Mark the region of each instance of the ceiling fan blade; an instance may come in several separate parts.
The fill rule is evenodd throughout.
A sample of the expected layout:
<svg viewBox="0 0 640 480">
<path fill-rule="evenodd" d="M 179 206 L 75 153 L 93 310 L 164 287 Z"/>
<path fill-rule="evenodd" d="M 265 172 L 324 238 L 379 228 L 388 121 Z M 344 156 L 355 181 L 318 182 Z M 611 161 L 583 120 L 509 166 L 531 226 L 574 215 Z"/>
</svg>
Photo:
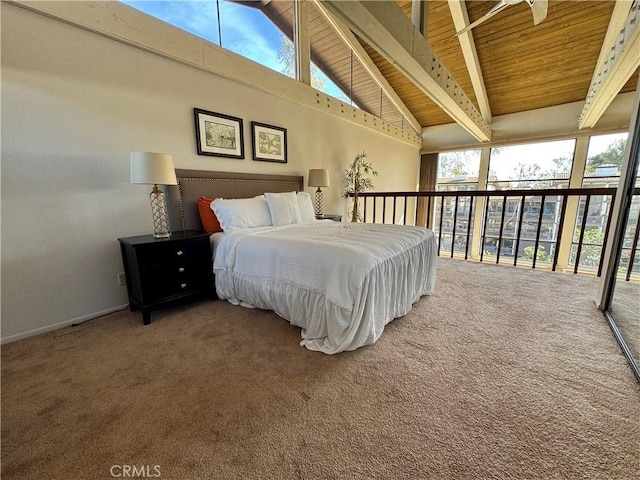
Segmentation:
<svg viewBox="0 0 640 480">
<path fill-rule="evenodd" d="M 537 25 L 545 19 L 547 15 L 548 4 L 548 0 L 526 0 L 530 7 L 533 15 L 534 21 L 534 25 Z"/>
<path fill-rule="evenodd" d="M 484 15 L 475 21 L 456 33 L 456 35 L 460 35 L 480 24 L 484 22 L 501 11 L 509 5 L 508 0 L 502 0 L 493 7 Z"/>
</svg>

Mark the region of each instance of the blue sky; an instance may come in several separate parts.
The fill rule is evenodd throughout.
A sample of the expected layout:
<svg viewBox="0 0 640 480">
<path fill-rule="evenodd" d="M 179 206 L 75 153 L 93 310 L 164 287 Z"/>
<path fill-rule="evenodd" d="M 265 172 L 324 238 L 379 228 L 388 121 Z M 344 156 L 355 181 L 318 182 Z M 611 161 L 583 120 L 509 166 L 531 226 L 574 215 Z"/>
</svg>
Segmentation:
<svg viewBox="0 0 640 480">
<path fill-rule="evenodd" d="M 284 64 L 277 59 L 277 53 L 283 34 L 272 24 L 270 20 L 257 9 L 226 1 L 204 0 L 189 1 L 183 0 L 172 1 L 120 0 L 124 3 L 150 15 L 218 45 L 219 45 L 217 10 L 219 4 L 222 42 L 222 47 L 230 50 L 279 72 L 284 72 Z M 331 81 L 322 74 L 325 79 L 326 93 L 338 97 L 345 96 Z"/>
</svg>

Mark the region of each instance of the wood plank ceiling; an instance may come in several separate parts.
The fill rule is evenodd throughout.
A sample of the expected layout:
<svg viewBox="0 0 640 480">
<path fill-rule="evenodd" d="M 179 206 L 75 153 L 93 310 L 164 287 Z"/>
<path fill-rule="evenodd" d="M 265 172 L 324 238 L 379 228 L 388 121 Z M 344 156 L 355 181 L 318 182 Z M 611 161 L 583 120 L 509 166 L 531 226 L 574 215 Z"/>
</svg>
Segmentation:
<svg viewBox="0 0 640 480">
<path fill-rule="evenodd" d="M 534 27 L 530 9 L 524 2 L 509 7 L 472 30 L 492 114 L 496 116 L 585 100 L 615 3 L 611 1 L 577 0 L 549 0 L 547 19 Z M 310 1 L 310 33 L 312 61 L 361 108 L 398 126 L 407 126 L 400 114 L 381 93 L 381 89 L 366 73 L 322 16 Z M 448 5 L 447 0 L 430 0 L 427 41 L 473 102 L 479 108 Z M 362 40 L 358 39 L 381 72 L 414 116 L 423 127 L 452 123 L 451 118 L 392 65 Z M 260 9 L 290 38 L 292 33 L 293 1 L 256 0 L 251 2 Z M 496 0 L 466 2 L 470 23 L 479 18 L 496 4 Z M 637 70 L 620 92 L 634 91 L 638 76 Z M 411 19 L 411 0 L 397 0 L 398 5 Z"/>
</svg>

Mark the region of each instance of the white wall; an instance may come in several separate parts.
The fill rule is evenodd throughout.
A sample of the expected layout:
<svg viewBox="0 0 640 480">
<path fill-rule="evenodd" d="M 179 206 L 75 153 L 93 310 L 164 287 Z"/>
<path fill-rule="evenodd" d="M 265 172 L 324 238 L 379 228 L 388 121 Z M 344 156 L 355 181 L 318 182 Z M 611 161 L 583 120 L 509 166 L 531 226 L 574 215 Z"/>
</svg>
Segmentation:
<svg viewBox="0 0 640 480">
<path fill-rule="evenodd" d="M 172 153 L 176 168 L 306 175 L 309 168 L 329 167 L 333 186 L 325 190 L 325 211 L 346 214 L 346 202 L 340 198 L 342 171 L 357 153 L 364 150 L 381 175 L 375 180 L 376 190 L 413 190 L 417 185 L 418 148 L 333 116 L 138 49 L 4 2 L 1 8 L 2 46 L 2 81 L 1 94 L 2 140 L 1 336 L 4 342 L 52 329 L 123 307 L 127 303 L 126 289 L 117 285 L 116 275 L 122 268 L 117 238 L 152 232 L 147 186 L 129 184 L 129 152 L 143 150 Z M 245 160 L 238 160 L 196 155 L 192 107 L 197 107 L 243 118 L 245 130 Z M 250 120 L 288 128 L 289 162 L 285 165 L 251 161 Z M 265 76 L 278 75 L 263 68 Z"/>
</svg>

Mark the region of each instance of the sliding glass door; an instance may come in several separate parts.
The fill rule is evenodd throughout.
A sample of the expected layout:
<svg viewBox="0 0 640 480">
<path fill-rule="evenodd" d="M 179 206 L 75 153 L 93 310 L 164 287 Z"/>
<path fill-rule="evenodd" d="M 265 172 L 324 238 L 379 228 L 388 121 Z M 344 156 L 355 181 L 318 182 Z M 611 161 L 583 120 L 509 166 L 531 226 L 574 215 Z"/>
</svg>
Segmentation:
<svg viewBox="0 0 640 480">
<path fill-rule="evenodd" d="M 612 246 L 611 265 L 607 270 L 603 279 L 604 288 L 602 305 L 607 319 L 639 382 L 640 382 L 640 250 L 639 245 L 640 211 L 640 186 L 638 175 L 640 152 L 640 86 L 640 82 L 636 94 L 635 110 L 632 115 L 630 135 L 627 148 L 629 162 L 624 169 L 617 195 L 616 203 L 619 207 L 619 215 L 616 229 L 613 233 Z"/>
</svg>

